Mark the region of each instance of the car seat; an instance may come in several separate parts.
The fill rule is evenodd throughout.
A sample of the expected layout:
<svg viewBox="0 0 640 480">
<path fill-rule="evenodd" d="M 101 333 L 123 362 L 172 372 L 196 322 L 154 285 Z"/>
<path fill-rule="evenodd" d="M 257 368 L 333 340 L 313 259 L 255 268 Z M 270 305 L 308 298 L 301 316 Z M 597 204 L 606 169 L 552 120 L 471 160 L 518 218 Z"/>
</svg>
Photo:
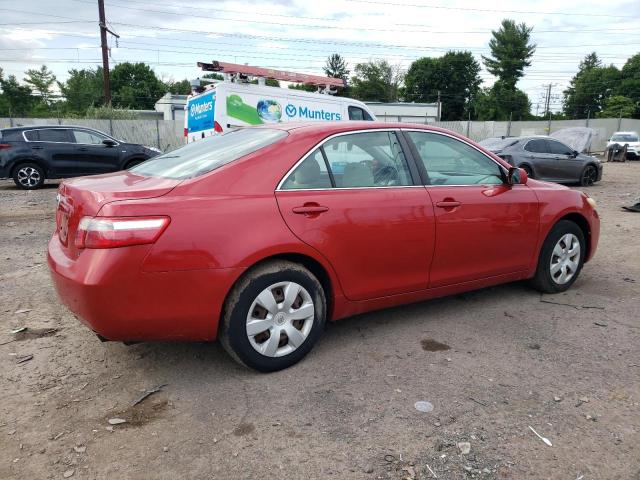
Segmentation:
<svg viewBox="0 0 640 480">
<path fill-rule="evenodd" d="M 346 165 L 342 181 L 342 187 L 365 187 L 374 186 L 374 180 L 371 168 L 363 163 L 350 163 Z"/>
</svg>

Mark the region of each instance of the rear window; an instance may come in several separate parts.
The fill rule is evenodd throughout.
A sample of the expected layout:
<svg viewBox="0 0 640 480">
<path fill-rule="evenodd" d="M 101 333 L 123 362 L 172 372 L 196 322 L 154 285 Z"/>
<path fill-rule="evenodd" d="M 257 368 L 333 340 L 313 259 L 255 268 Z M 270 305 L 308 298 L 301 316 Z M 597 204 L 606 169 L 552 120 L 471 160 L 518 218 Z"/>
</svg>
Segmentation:
<svg viewBox="0 0 640 480">
<path fill-rule="evenodd" d="M 190 144 L 171 152 L 158 156 L 129 170 L 133 173 L 144 176 L 153 176 L 180 180 L 196 177 L 204 174 L 285 138 L 288 134 L 284 131 L 272 129 L 260 129 L 249 128 L 232 131 L 221 135 L 214 135 Z"/>
</svg>

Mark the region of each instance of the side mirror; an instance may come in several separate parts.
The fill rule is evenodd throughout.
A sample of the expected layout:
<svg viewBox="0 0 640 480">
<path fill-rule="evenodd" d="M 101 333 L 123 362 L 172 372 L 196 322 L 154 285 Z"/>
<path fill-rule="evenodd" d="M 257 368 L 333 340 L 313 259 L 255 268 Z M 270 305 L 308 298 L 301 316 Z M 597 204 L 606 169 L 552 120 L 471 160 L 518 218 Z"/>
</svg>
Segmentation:
<svg viewBox="0 0 640 480">
<path fill-rule="evenodd" d="M 118 144 L 114 141 L 110 139 L 104 139 L 102 142 L 105 146 L 109 147 L 113 147 Z"/>
<path fill-rule="evenodd" d="M 527 173 L 524 169 L 515 167 L 511 167 L 508 172 L 508 185 L 524 185 L 528 182 L 528 177 Z"/>
<path fill-rule="evenodd" d="M 573 158 L 576 158 L 579 154 L 580 153 L 576 150 L 575 149 L 572 153 Z"/>
</svg>

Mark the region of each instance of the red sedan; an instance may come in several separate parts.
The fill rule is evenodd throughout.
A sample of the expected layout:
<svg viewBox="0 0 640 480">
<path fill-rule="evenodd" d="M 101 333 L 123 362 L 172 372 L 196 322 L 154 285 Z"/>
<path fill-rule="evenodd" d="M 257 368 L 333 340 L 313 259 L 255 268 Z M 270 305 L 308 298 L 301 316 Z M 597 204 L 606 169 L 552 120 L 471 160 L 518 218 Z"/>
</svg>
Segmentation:
<svg viewBox="0 0 640 480">
<path fill-rule="evenodd" d="M 103 339 L 122 341 L 165 340 L 221 340 L 230 355 L 246 365 L 265 372 L 289 367 L 307 354 L 323 332 L 325 322 L 360 313 L 528 278 L 538 290 L 550 293 L 568 290 L 596 249 L 599 235 L 599 220 L 594 201 L 582 193 L 554 184 L 528 179 L 524 171 L 512 167 L 466 138 L 440 129 L 420 125 L 346 122 L 246 128 L 201 140 L 122 172 L 65 181 L 58 190 L 57 229 L 49 243 L 48 258 L 55 286 L 63 302 Z"/>
</svg>

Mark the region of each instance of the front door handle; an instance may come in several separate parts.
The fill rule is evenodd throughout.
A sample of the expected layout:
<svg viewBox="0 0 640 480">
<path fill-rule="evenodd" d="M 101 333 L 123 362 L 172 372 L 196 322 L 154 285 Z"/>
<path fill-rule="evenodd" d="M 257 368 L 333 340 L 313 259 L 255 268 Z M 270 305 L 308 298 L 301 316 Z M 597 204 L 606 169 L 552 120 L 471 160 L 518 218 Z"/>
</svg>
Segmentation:
<svg viewBox="0 0 640 480">
<path fill-rule="evenodd" d="M 444 200 L 446 201 L 442 201 L 436 202 L 436 206 L 440 208 L 450 209 L 453 208 L 461 206 L 461 202 L 453 200 Z"/>
<path fill-rule="evenodd" d="M 78 150 L 84 152 L 88 151 L 88 148 L 84 147 L 80 147 L 79 149 L 78 147 Z"/>
<path fill-rule="evenodd" d="M 43 146 L 32 146 L 31 148 L 35 150 L 40 150 L 44 148 Z"/>
<path fill-rule="evenodd" d="M 317 215 L 324 212 L 328 211 L 329 209 L 328 207 L 320 205 L 313 203 L 314 204 L 309 203 L 302 206 L 294 207 L 292 208 L 292 212 L 296 214 L 311 215 Z"/>
</svg>

